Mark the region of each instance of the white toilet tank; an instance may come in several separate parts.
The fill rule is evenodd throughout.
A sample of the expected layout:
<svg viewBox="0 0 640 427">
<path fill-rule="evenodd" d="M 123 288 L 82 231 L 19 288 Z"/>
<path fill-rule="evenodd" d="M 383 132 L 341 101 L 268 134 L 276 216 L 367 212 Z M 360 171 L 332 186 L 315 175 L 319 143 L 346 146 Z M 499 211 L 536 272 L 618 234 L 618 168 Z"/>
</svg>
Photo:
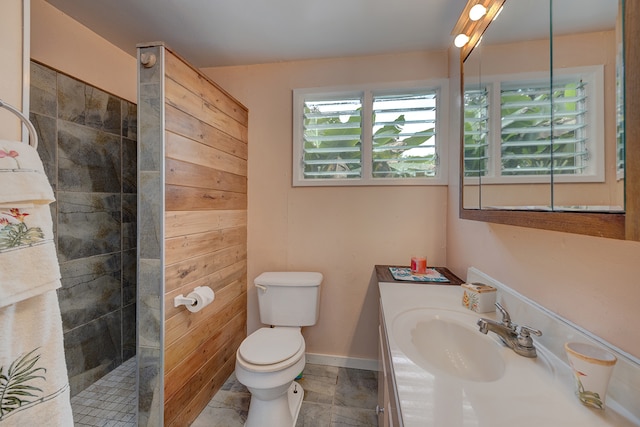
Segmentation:
<svg viewBox="0 0 640 427">
<path fill-rule="evenodd" d="M 259 275 L 254 281 L 257 288 L 260 317 L 262 324 L 277 326 L 307 326 L 314 325 L 317 321 L 319 313 L 319 290 L 323 277 L 321 273 L 313 272 L 266 272 Z"/>
</svg>

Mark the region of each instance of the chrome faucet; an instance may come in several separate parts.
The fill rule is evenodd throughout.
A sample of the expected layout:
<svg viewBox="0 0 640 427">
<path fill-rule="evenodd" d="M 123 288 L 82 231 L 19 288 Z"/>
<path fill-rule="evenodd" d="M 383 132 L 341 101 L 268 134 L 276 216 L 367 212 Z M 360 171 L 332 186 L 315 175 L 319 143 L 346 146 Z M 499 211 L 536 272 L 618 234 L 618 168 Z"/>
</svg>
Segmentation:
<svg viewBox="0 0 640 427">
<path fill-rule="evenodd" d="M 479 319 L 477 323 L 480 332 L 486 334 L 491 331 L 497 334 L 506 345 L 519 355 L 532 358 L 537 357 L 536 350 L 531 335 L 541 336 L 543 332 L 526 326 L 519 326 L 513 323 L 508 312 L 497 302 L 495 304 L 502 316 L 502 321 L 498 322 L 488 319 L 483 318 Z"/>
</svg>

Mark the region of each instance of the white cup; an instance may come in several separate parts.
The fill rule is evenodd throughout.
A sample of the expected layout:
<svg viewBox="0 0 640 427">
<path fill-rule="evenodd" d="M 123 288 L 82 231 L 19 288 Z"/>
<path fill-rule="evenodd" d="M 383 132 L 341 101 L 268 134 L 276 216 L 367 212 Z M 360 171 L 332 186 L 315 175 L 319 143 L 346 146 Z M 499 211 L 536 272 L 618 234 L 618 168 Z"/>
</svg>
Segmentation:
<svg viewBox="0 0 640 427">
<path fill-rule="evenodd" d="M 600 409 L 604 409 L 606 394 L 610 377 L 617 359 L 613 354 L 599 347 L 590 344 L 574 342 L 566 342 L 565 348 L 568 359 L 576 380 L 576 394 L 581 402 L 587 406 Z"/>
</svg>

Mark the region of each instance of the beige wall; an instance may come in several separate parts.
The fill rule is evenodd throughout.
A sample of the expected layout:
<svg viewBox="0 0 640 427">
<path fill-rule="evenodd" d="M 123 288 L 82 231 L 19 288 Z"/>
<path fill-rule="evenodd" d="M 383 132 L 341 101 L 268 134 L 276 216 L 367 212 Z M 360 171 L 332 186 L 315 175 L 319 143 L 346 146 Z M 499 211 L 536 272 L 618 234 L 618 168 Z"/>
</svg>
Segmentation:
<svg viewBox="0 0 640 427">
<path fill-rule="evenodd" d="M 31 0 L 31 55 L 33 59 L 99 88 L 133 102 L 137 102 L 137 77 L 136 58 L 116 47 L 86 27 L 66 15 L 43 0 Z M 136 48 L 132 45 L 132 52 Z"/>
<path fill-rule="evenodd" d="M 458 218 L 458 200 L 459 166 L 455 160 L 459 155 L 459 146 L 450 150 L 449 203 L 447 230 L 447 262 L 450 269 L 462 277 L 469 266 L 474 266 L 520 292 L 535 301 L 635 356 L 640 358 L 640 345 L 635 328 L 640 322 L 640 311 L 637 303 L 640 299 L 640 242 L 622 241 L 464 220 Z M 459 129 L 455 122 L 459 119 L 459 88 L 456 79 L 459 75 L 457 51 L 453 51 L 450 58 L 451 80 L 450 92 L 456 101 L 452 102 L 450 137 L 452 141 L 459 138 Z"/>
<path fill-rule="evenodd" d="M 23 0 L 11 0 L 3 1 L 0 7 L 0 58 L 2 58 L 2 65 L 0 69 L 0 99 L 22 111 L 23 65 L 23 39 L 22 35 L 23 13 Z M 18 140 L 22 139 L 20 121 L 12 112 L 2 108 L 0 112 L 0 139 Z"/>
<path fill-rule="evenodd" d="M 446 77 L 448 72 L 446 51 L 428 54 L 420 53 L 386 56 L 205 69 L 205 73 L 249 108 L 249 216 L 248 233 L 249 333 L 260 326 L 255 291 L 251 285 L 255 277 L 263 271 L 276 270 L 309 270 L 322 272 L 325 276 L 321 291 L 321 310 L 318 325 L 303 329 L 308 352 L 371 359 L 377 358 L 377 290 L 368 287 L 374 264 L 408 264 L 411 254 L 426 254 L 432 264 L 445 265 L 445 249 L 446 187 L 332 187 L 316 188 L 292 187 L 292 89 L 297 88 L 414 80 Z"/>
</svg>

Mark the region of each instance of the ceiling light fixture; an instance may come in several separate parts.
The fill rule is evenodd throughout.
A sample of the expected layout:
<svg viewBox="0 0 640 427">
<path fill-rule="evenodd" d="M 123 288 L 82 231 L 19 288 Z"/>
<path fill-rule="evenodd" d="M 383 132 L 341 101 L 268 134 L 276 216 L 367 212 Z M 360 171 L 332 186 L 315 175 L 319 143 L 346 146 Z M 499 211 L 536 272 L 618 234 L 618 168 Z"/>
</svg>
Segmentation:
<svg viewBox="0 0 640 427">
<path fill-rule="evenodd" d="M 483 17 L 487 12 L 487 8 L 484 5 L 480 4 L 475 4 L 469 11 L 469 18 L 473 21 L 477 21 Z"/>
<path fill-rule="evenodd" d="M 495 21 L 502 11 L 504 7 L 504 6 L 505 5 L 501 6 L 499 10 L 498 10 L 496 14 L 493 18 L 492 20 Z"/>
<path fill-rule="evenodd" d="M 476 45 L 484 32 L 504 4 L 506 0 L 467 0 L 466 5 L 462 11 L 455 26 L 451 32 L 451 35 L 454 39 L 454 46 L 460 49 L 460 53 L 461 61 L 464 61 Z"/>
</svg>

